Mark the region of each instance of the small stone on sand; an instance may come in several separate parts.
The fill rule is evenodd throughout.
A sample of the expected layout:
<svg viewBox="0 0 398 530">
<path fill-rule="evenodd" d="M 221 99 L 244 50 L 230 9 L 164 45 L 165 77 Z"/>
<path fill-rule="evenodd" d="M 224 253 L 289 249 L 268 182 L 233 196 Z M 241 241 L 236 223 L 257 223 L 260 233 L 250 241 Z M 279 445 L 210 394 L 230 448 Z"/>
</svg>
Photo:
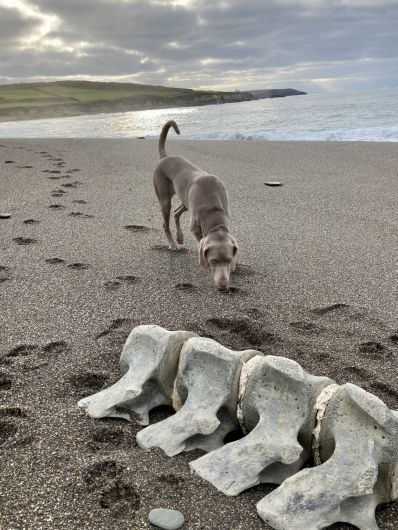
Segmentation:
<svg viewBox="0 0 398 530">
<path fill-rule="evenodd" d="M 150 523 L 159 528 L 166 530 L 176 530 L 180 528 L 184 523 L 184 517 L 182 513 L 178 511 L 168 509 L 158 508 L 152 510 L 149 514 L 149 519 Z"/>
<path fill-rule="evenodd" d="M 9 213 L 1 213 L 0 211 L 0 219 L 7 219 L 11 217 L 11 214 Z"/>
<path fill-rule="evenodd" d="M 283 185 L 282 182 L 278 181 L 271 181 L 263 183 L 267 186 L 274 187 L 282 186 Z"/>
</svg>

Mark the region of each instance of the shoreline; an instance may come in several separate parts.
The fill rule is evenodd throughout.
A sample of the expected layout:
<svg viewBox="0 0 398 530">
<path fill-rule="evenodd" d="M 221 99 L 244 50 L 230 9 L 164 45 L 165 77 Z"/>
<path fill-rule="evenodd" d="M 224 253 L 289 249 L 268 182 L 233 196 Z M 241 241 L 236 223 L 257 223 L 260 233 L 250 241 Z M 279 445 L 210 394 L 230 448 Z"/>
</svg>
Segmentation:
<svg viewBox="0 0 398 530">
<path fill-rule="evenodd" d="M 198 450 L 169 458 L 159 451 L 142 451 L 134 439 L 141 426 L 116 419 L 93 420 L 77 409 L 77 401 L 119 380 L 119 359 L 126 336 L 135 325 L 152 323 L 171 329 L 191 330 L 235 349 L 251 348 L 296 360 L 309 374 L 329 376 L 339 383 L 352 382 L 377 395 L 391 408 L 398 409 L 398 343 L 391 338 L 398 330 L 395 267 L 397 226 L 396 211 L 398 154 L 395 145 L 387 142 L 215 141 L 167 140 L 168 153 L 184 156 L 224 181 L 230 198 L 232 231 L 238 242 L 240 268 L 232 277 L 235 293 L 217 293 L 207 272 L 198 266 L 196 243 L 189 233 L 188 216 L 181 216 L 187 252 L 167 251 L 159 209 L 152 187 L 152 172 L 158 161 L 157 140 L 71 138 L 67 139 L 0 139 L 0 210 L 13 214 L 9 220 L 1 220 L 0 292 L 2 300 L 0 339 L 1 406 L 21 413 L 0 419 L 8 425 L 3 446 L 1 521 L 5 528 L 41 528 L 45 530 L 150 528 L 147 517 L 150 509 L 160 506 L 182 510 L 188 529 L 270 530 L 258 517 L 255 504 L 273 489 L 265 484 L 257 486 L 236 497 L 226 497 L 189 471 L 188 463 L 202 454 Z M 398 525 L 397 501 L 376 512 L 381 529 Z M 106 509 L 100 503 L 109 491 L 116 492 Z M 153 422 L 170 413 L 162 409 L 151 415 Z M 282 181 L 283 187 L 268 188 L 264 181 Z M 182 291 L 176 286 L 182 283 L 191 285 Z M 346 530 L 348 525 L 338 524 L 336 530 Z"/>
<path fill-rule="evenodd" d="M 15 116 L 11 119 L 0 114 L 0 123 L 13 123 L 23 121 L 31 121 L 64 118 L 68 118 L 79 117 L 108 114 L 122 114 L 132 112 L 144 112 L 150 110 L 156 110 L 184 108 L 220 105 L 239 103 L 246 101 L 256 101 L 256 99 L 251 100 L 230 101 L 198 102 L 194 102 L 181 105 L 150 105 L 146 106 L 141 104 L 138 106 L 133 106 L 119 110 L 117 108 L 101 109 L 100 113 L 98 108 L 90 112 L 85 109 L 85 113 L 76 109 L 76 112 L 59 114 L 55 115 L 52 111 L 47 115 L 43 115 L 34 117 L 30 116 Z"/>
</svg>

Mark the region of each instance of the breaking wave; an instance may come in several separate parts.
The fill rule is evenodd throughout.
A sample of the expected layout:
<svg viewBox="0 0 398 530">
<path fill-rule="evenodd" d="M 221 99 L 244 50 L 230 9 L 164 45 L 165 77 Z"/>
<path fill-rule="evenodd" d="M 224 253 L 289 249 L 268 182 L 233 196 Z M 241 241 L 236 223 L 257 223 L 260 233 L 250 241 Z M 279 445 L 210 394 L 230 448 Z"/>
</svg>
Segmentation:
<svg viewBox="0 0 398 530">
<path fill-rule="evenodd" d="M 279 131 L 268 131 L 248 133 L 236 132 L 217 132 L 205 134 L 200 134 L 186 135 L 183 139 L 208 140 L 247 140 L 292 141 L 358 141 L 381 142 L 398 142 L 398 127 L 386 129 L 382 128 L 352 129 L 312 131 L 299 130 Z"/>
</svg>

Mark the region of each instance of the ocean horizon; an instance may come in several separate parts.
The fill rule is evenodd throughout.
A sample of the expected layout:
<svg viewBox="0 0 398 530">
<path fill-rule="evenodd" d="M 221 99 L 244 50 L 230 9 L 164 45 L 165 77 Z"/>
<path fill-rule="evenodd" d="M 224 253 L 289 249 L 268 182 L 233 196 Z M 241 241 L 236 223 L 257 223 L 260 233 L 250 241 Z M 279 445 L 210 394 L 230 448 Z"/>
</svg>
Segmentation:
<svg viewBox="0 0 398 530">
<path fill-rule="evenodd" d="M 71 117 L 0 122 L 0 138 L 7 138 L 157 138 L 161 127 L 167 120 L 176 119 L 181 130 L 181 136 L 172 138 L 203 140 L 262 140 L 317 141 L 355 141 L 398 142 L 398 88 L 393 89 L 389 88 L 359 92 L 311 94 L 234 103 L 114 113 L 83 115 Z"/>
</svg>

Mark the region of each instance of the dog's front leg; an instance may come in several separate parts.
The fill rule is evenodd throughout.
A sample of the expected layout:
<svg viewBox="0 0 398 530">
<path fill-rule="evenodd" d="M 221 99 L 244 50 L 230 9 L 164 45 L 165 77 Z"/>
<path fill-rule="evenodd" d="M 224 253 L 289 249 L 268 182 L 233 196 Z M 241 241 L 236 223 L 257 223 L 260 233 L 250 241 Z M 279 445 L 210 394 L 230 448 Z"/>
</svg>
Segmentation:
<svg viewBox="0 0 398 530">
<path fill-rule="evenodd" d="M 190 230 L 193 234 L 199 243 L 203 237 L 202 229 L 200 223 L 199 223 L 194 219 L 191 216 L 190 225 Z"/>
</svg>

